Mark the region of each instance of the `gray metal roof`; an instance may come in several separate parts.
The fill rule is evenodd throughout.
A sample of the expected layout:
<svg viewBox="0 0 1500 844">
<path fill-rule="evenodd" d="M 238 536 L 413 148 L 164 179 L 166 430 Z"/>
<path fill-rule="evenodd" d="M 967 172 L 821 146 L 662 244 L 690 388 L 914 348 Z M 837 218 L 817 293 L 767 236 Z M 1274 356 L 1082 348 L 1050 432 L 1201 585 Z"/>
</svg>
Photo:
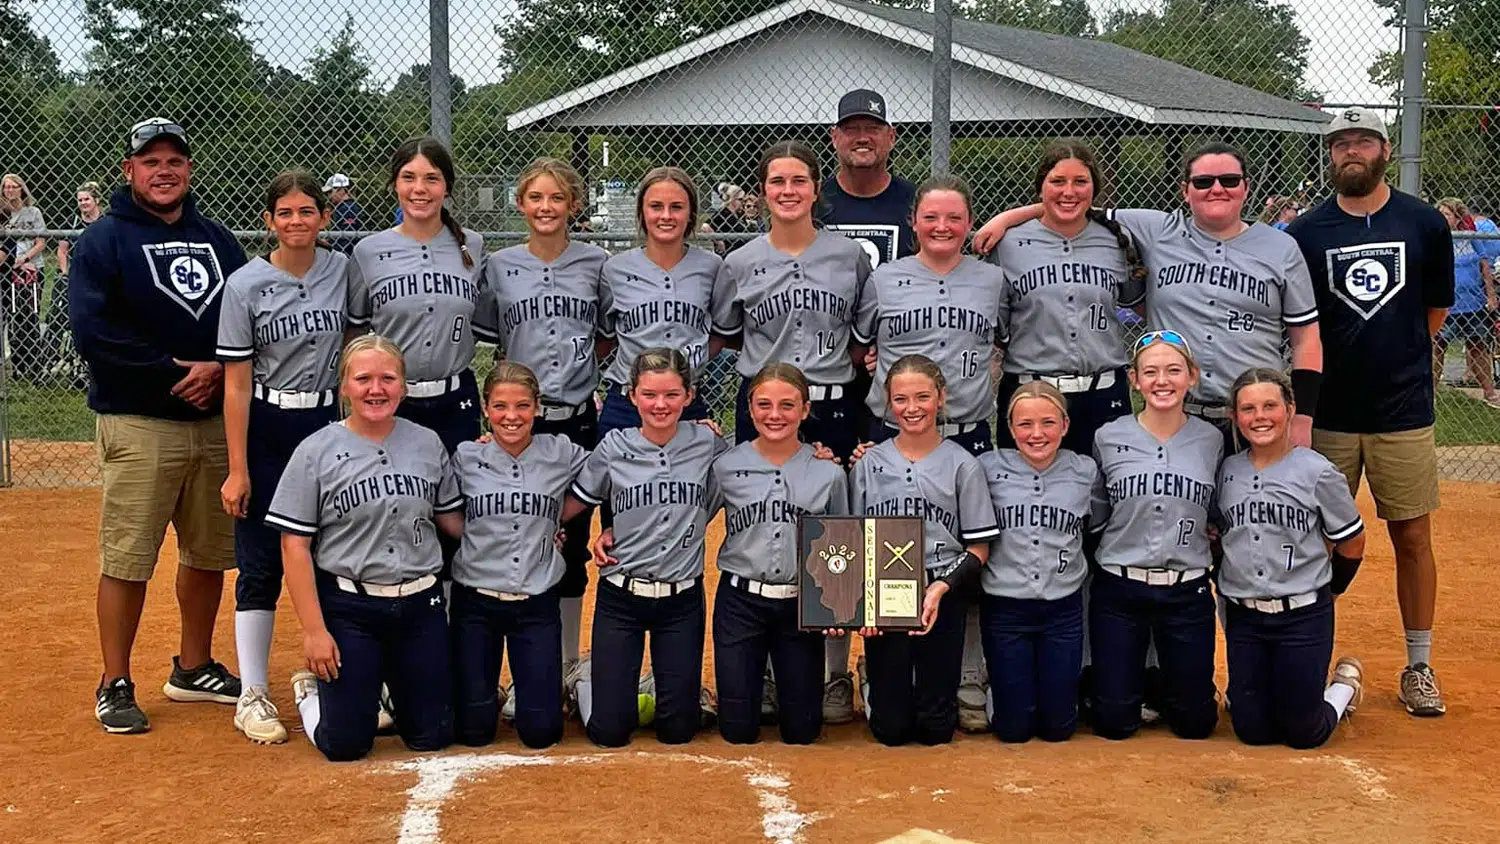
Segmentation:
<svg viewBox="0 0 1500 844">
<path fill-rule="evenodd" d="M 952 42 L 1103 92 L 1162 109 L 1254 115 L 1312 122 L 1321 125 L 1331 117 L 1313 108 L 1103 40 L 1069 37 L 953 17 Z M 902 26 L 930 31 L 934 23 L 932 14 L 846 0 L 830 0 L 839 5 L 859 10 Z"/>
<path fill-rule="evenodd" d="M 962 69 L 970 107 L 967 114 L 954 113 L 954 120 L 1022 120 L 1041 109 L 1015 110 L 997 102 L 975 104 L 974 85 L 987 77 L 1005 85 L 988 87 L 1031 91 L 1079 114 L 1118 115 L 1150 125 L 1207 126 L 1317 133 L 1331 117 L 1323 112 L 1102 40 L 1068 37 L 954 18 L 955 106 Z M 893 79 L 924 74 L 913 60 L 931 52 L 933 15 L 848 0 L 790 0 L 687 43 L 508 116 L 507 129 L 617 127 L 623 125 L 722 125 L 724 98 L 741 99 L 718 91 L 715 83 L 738 84 L 738 80 L 714 78 L 730 65 L 763 50 L 785 59 L 774 40 L 834 21 L 894 48 L 863 52 L 853 68 L 829 67 L 802 79 L 821 78 L 840 72 L 879 72 Z M 808 84 L 778 87 L 774 104 L 740 111 L 744 124 L 830 123 L 832 114 L 810 121 L 833 107 L 827 93 Z M 929 112 L 910 115 L 925 124 Z M 892 120 L 905 122 L 893 104 Z"/>
</svg>

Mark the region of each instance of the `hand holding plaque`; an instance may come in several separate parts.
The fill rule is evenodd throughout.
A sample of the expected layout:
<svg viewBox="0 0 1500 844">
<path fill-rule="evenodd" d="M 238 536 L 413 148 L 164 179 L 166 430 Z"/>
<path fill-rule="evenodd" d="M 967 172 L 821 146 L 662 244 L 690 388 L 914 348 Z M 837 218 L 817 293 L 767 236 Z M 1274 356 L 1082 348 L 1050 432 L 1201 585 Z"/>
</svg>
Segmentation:
<svg viewBox="0 0 1500 844">
<path fill-rule="evenodd" d="M 804 630 L 882 628 L 921 629 L 926 583 L 922 519 L 913 517 L 844 517 L 803 515 L 799 522 L 799 627 Z"/>
</svg>

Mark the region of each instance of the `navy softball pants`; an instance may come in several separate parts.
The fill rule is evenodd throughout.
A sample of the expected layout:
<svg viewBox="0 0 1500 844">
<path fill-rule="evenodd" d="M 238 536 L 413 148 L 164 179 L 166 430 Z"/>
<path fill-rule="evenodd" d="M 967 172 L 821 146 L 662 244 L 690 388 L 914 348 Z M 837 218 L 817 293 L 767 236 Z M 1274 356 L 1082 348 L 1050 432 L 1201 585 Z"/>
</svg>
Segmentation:
<svg viewBox="0 0 1500 844">
<path fill-rule="evenodd" d="M 418 751 L 439 751 L 452 742 L 451 686 L 447 621 L 442 590 L 438 585 L 418 593 L 394 599 L 345 592 L 336 585 L 332 576 L 319 571 L 317 577 L 319 597 L 326 625 L 339 650 L 342 661 L 338 677 L 331 682 L 318 681 L 320 720 L 312 740 L 331 762 L 361 759 L 371 750 L 376 733 L 382 682 L 387 686 L 397 713 L 397 731 L 408 748 Z"/>
<path fill-rule="evenodd" d="M 677 594 L 661 598 L 640 597 L 602 578 L 597 589 L 592 635 L 591 676 L 594 706 L 585 730 L 592 742 L 605 747 L 626 746 L 639 722 L 638 689 L 646 638 L 649 632 L 656 697 L 654 725 L 659 741 L 668 744 L 688 743 L 697 732 L 701 719 L 699 696 L 701 681 L 705 617 L 704 595 L 701 583 Z"/>
<path fill-rule="evenodd" d="M 251 491 L 246 517 L 235 521 L 234 530 L 235 555 L 238 573 L 235 585 L 236 611 L 275 610 L 282 587 L 283 573 L 280 531 L 265 524 L 264 517 L 292 453 L 305 438 L 338 418 L 336 406 L 308 409 L 284 409 L 261 400 L 251 399 L 246 454 Z"/>
<path fill-rule="evenodd" d="M 1227 603 L 1226 638 L 1231 725 L 1240 740 L 1250 745 L 1285 744 L 1301 750 L 1319 747 L 1329 739 L 1338 724 L 1338 713 L 1323 698 L 1333 649 L 1335 625 L 1334 604 L 1326 586 L 1312 605 L 1274 614 L 1260 612 L 1231 601 Z"/>
<path fill-rule="evenodd" d="M 916 636 L 904 632 L 890 631 L 865 639 L 866 677 L 869 687 L 867 714 L 871 732 L 883 745 L 896 746 L 915 741 L 925 745 L 950 743 L 957 724 L 957 694 L 962 671 L 963 643 L 970 597 L 951 589 L 941 600 L 937 622 L 926 635 Z"/>
<path fill-rule="evenodd" d="M 1215 604 L 1207 576 L 1170 586 L 1154 586 L 1097 570 L 1090 585 L 1089 620 L 1092 652 L 1093 724 L 1096 733 L 1110 739 L 1127 739 L 1141 727 L 1146 650 L 1153 637 L 1159 653 L 1164 690 L 1162 715 L 1175 734 L 1184 738 L 1207 738 L 1217 725 L 1218 711 L 1214 682 Z"/>
<path fill-rule="evenodd" d="M 798 629 L 797 598 L 765 598 L 732 585 L 728 574 L 720 574 L 713 617 L 715 676 L 718 694 L 718 722 L 722 738 L 733 744 L 753 743 L 759 740 L 762 695 L 768 655 L 776 678 L 778 722 L 782 741 L 788 744 L 810 744 L 821 734 L 824 663 L 824 636 L 819 632 L 805 632 Z"/>
<path fill-rule="evenodd" d="M 556 589 L 520 601 L 503 601 L 455 581 L 451 594 L 450 625 L 454 687 L 455 740 L 465 745 L 482 746 L 495 740 L 501 704 L 496 693 L 503 657 L 508 649 L 516 704 L 514 725 L 521 742 L 529 748 L 545 748 L 559 741 L 563 733 L 561 655 L 561 620 Z"/>
<path fill-rule="evenodd" d="M 991 729 L 1004 742 L 1025 742 L 1036 736 L 1050 742 L 1070 739 L 1077 726 L 1079 681 L 1083 647 L 1083 594 L 1081 590 L 1058 600 L 1022 599 L 985 594 L 980 601 L 982 637 L 993 703 Z"/>
</svg>

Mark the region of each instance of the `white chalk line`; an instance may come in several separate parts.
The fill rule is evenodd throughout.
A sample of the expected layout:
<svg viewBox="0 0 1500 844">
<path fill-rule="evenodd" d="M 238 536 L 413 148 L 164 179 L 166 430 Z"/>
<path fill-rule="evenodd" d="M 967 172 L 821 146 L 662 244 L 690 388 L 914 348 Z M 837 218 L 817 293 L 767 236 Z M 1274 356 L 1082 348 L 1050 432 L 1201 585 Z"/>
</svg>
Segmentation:
<svg viewBox="0 0 1500 844">
<path fill-rule="evenodd" d="M 1291 761 L 1298 764 L 1315 763 L 1336 766 L 1346 773 L 1366 798 L 1375 801 L 1389 801 L 1395 798 L 1383 785 L 1389 779 L 1376 768 L 1360 760 L 1340 755 L 1329 755 L 1297 758 Z"/>
<path fill-rule="evenodd" d="M 787 791 L 791 784 L 786 774 L 755 758 L 727 759 L 696 754 L 645 752 L 564 756 L 525 755 L 498 753 L 467 753 L 421 758 L 393 764 L 383 769 L 385 773 L 416 772 L 418 780 L 407 792 L 408 800 L 399 823 L 397 844 L 439 844 L 443 841 L 441 819 L 443 809 L 461 782 L 478 780 L 485 774 L 512 768 L 601 763 L 629 759 L 666 760 L 741 769 L 747 785 L 755 791 L 762 814 L 761 825 L 765 838 L 778 844 L 799 844 L 803 841 L 802 830 L 824 817 L 816 813 L 801 813 Z"/>
</svg>

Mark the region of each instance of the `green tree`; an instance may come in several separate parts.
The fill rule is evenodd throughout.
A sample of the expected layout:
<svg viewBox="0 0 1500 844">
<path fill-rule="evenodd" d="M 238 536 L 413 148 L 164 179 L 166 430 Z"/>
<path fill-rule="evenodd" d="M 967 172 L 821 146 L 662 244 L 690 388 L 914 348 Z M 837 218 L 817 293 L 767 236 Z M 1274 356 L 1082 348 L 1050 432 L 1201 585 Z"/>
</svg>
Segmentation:
<svg viewBox="0 0 1500 844">
<path fill-rule="evenodd" d="M 1165 0 L 1163 7 L 1154 11 L 1115 10 L 1106 20 L 1101 37 L 1112 42 L 1275 95 L 1298 101 L 1318 98 L 1304 83 L 1309 42 L 1297 26 L 1293 10 L 1272 0 Z"/>
<path fill-rule="evenodd" d="M 966 19 L 1074 37 L 1086 37 L 1095 35 L 1097 31 L 1096 21 L 1085 0 L 961 0 L 954 12 L 959 16 Z"/>
</svg>

